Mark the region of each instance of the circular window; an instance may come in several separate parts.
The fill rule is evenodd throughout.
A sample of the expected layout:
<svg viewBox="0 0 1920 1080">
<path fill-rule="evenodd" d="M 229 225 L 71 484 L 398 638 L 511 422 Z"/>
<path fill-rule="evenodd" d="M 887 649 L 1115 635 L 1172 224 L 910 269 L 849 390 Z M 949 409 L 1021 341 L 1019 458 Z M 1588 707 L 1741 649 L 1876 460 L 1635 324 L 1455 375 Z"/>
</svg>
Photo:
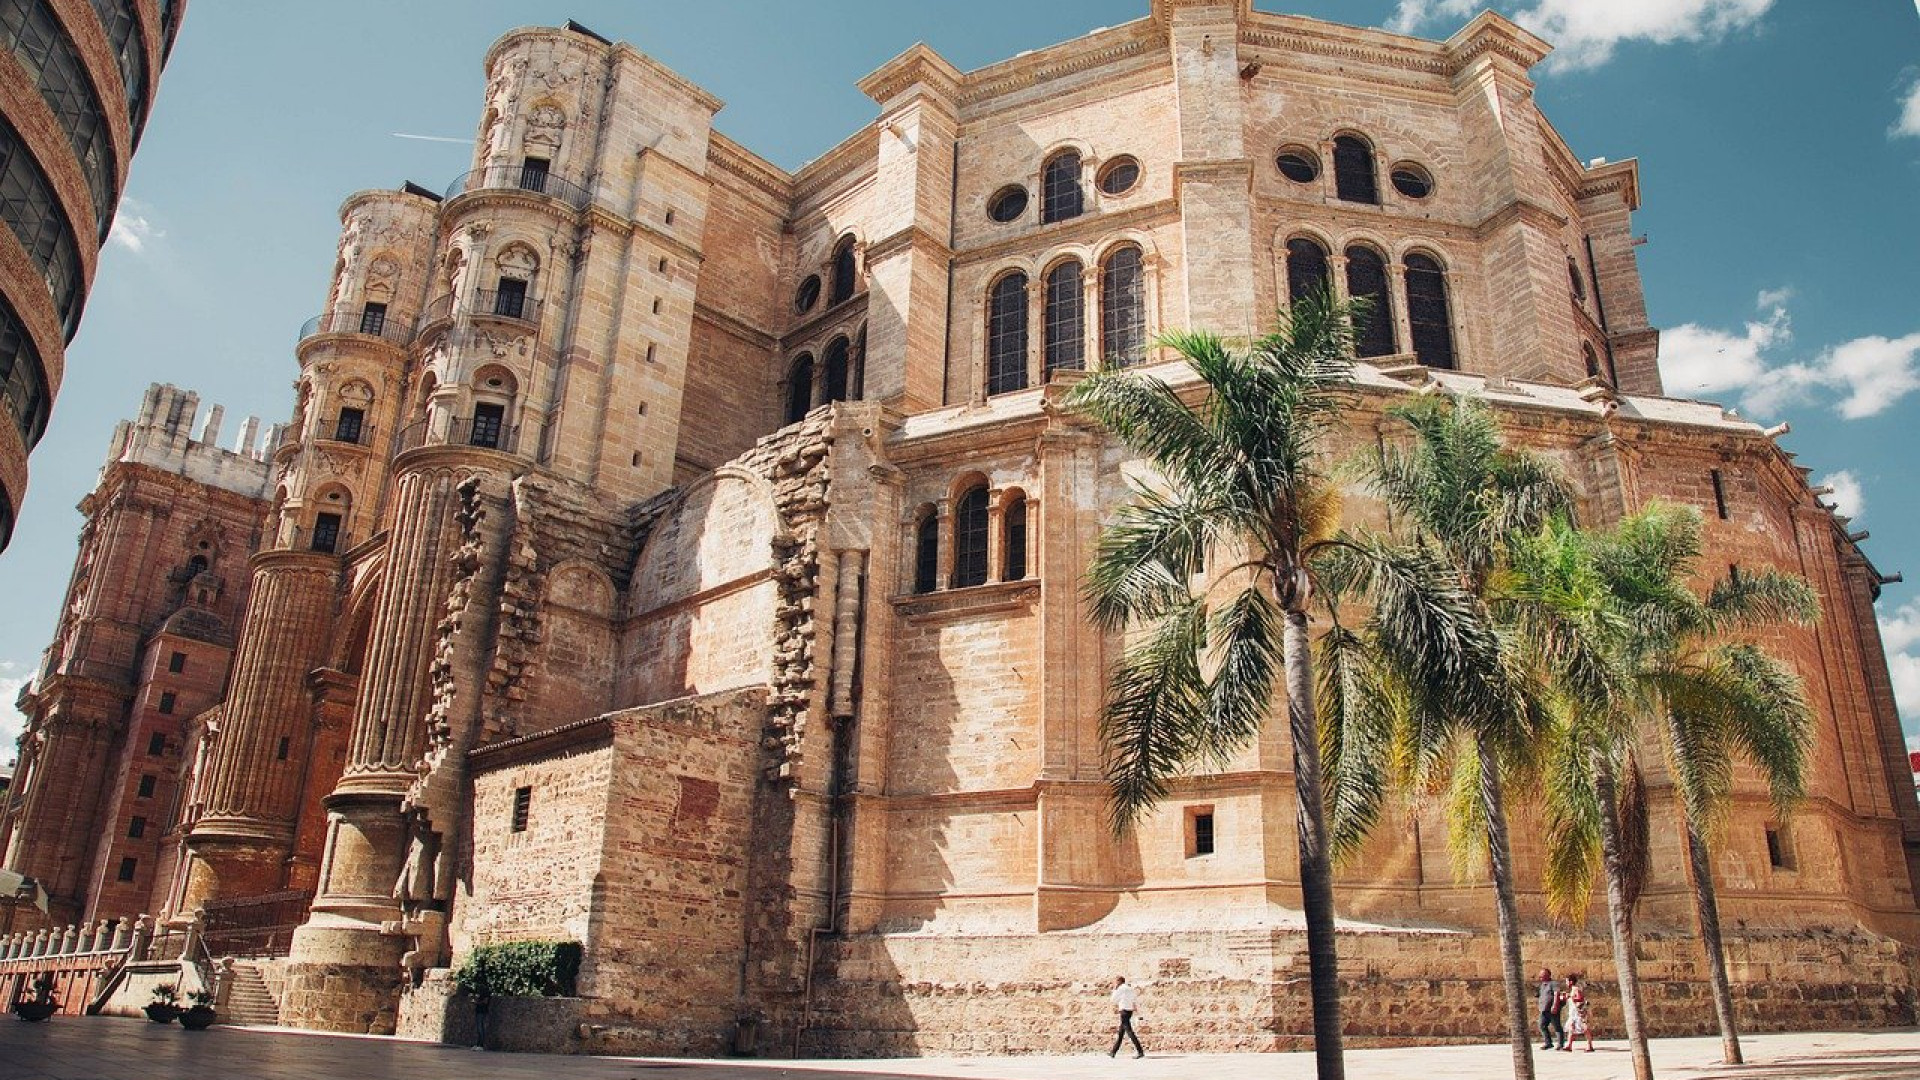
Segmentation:
<svg viewBox="0 0 1920 1080">
<path fill-rule="evenodd" d="M 1310 183 L 1317 179 L 1320 169 L 1318 157 L 1313 151 L 1299 147 L 1292 147 L 1281 150 L 1276 159 L 1276 164 L 1280 172 L 1290 181 L 1303 184 Z"/>
<path fill-rule="evenodd" d="M 994 221 L 1000 223 L 1008 223 L 1016 220 L 1024 214 L 1028 201 L 1028 194 L 1025 188 L 1019 185 L 1010 185 L 997 191 L 988 202 L 988 215 Z"/>
<path fill-rule="evenodd" d="M 1141 171 L 1140 163 L 1132 156 L 1120 156 L 1107 163 L 1098 175 L 1098 187 L 1104 194 L 1116 196 L 1131 190 L 1138 182 Z"/>
<path fill-rule="evenodd" d="M 1391 171 L 1391 181 L 1396 190 L 1402 195 L 1412 199 L 1426 199 L 1433 191 L 1433 181 L 1430 175 L 1423 167 L 1410 163 L 1401 163 L 1394 166 Z"/>
<path fill-rule="evenodd" d="M 800 285 L 796 291 L 794 305 L 796 312 L 804 314 L 814 308 L 819 299 L 821 291 L 821 278 L 817 275 L 810 275 Z"/>
</svg>

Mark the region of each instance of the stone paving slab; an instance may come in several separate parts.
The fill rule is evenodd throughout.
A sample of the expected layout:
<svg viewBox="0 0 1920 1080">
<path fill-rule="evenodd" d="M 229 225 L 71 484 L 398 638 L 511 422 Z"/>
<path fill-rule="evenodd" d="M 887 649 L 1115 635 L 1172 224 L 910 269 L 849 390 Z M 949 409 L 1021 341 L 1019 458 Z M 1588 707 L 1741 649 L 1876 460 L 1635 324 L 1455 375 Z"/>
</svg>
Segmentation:
<svg viewBox="0 0 1920 1080">
<path fill-rule="evenodd" d="M 937 1058 L 856 1061 L 727 1061 L 502 1054 L 387 1038 L 339 1036 L 271 1029 L 217 1027 L 197 1034 L 132 1019 L 60 1018 L 45 1024 L 27 1024 L 0 1016 L 0 1080 L 369 1080 L 902 1080 L 933 1077 L 995 1080 L 1312 1080 L 1311 1054 L 1171 1054 L 1113 1060 L 1098 1052 L 1082 1056 Z M 1720 1066 L 1718 1038 L 1656 1039 L 1653 1055 L 1657 1075 L 1673 1080 L 1920 1080 L 1920 1030 L 1861 1033 L 1770 1034 L 1744 1037 L 1749 1065 Z M 1494 1080 L 1511 1075 L 1507 1047 L 1501 1044 L 1349 1051 L 1347 1063 L 1351 1080 Z M 1623 1043 L 1605 1042 L 1596 1053 L 1540 1053 L 1536 1058 L 1540 1080 L 1628 1080 L 1632 1068 Z"/>
</svg>

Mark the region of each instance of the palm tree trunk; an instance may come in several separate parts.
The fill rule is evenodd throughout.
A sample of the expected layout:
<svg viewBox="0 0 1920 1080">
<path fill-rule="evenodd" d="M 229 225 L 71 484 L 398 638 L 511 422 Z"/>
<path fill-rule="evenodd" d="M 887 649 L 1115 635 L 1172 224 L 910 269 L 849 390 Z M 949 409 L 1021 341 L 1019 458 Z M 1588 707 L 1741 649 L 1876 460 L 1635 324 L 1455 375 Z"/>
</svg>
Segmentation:
<svg viewBox="0 0 1920 1080">
<path fill-rule="evenodd" d="M 1517 905 L 1513 884 L 1512 859 L 1499 762 L 1490 744 L 1484 738 L 1476 739 L 1480 768 L 1481 797 L 1486 814 L 1489 853 L 1494 887 L 1503 972 L 1515 1080 L 1534 1080 L 1533 1035 L 1519 936 Z"/>
<path fill-rule="evenodd" d="M 1653 1074 L 1648 1047 L 1642 1024 L 1631 911 L 1626 901 L 1626 887 L 1615 780 L 1612 764 L 1604 754 L 1594 753 L 1593 758 L 1595 791 L 1600 801 L 1599 817 L 1613 953 L 1617 975 L 1623 1024 L 1630 1046 L 1636 1080 L 1652 1080 Z"/>
<path fill-rule="evenodd" d="M 1686 833 L 1695 894 L 1695 901 L 1701 940 L 1704 948 L 1717 1018 L 1723 1041 L 1723 1062 L 1730 1065 L 1743 1064 L 1743 1058 L 1736 1027 L 1708 850 L 1692 819 L 1686 819 Z"/>
<path fill-rule="evenodd" d="M 1293 758 L 1301 887 L 1306 924 L 1317 1077 L 1321 1080 L 1344 1080 L 1343 1043 L 1337 961 L 1330 847 L 1325 815 L 1306 612 L 1288 609 L 1283 639 L 1283 653 Z"/>
</svg>

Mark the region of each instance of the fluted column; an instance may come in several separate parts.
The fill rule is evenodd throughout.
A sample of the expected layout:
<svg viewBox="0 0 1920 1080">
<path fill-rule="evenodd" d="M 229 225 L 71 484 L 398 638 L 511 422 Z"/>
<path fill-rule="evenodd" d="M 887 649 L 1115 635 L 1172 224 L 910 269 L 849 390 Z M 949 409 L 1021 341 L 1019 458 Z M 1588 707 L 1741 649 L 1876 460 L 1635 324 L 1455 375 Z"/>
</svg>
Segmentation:
<svg viewBox="0 0 1920 1080">
<path fill-rule="evenodd" d="M 308 763 L 291 749 L 305 746 L 304 730 L 312 723 L 312 706 L 307 687 L 308 674 L 323 662 L 330 637 L 338 568 L 333 556 L 308 552 L 272 551 L 256 556 L 251 594 L 240 637 L 229 696 L 222 712 L 223 729 L 206 780 L 203 812 L 188 838 L 192 858 L 182 908 L 188 911 L 211 899 L 270 892 L 284 887 L 284 865 L 296 824 L 301 776 Z"/>
</svg>

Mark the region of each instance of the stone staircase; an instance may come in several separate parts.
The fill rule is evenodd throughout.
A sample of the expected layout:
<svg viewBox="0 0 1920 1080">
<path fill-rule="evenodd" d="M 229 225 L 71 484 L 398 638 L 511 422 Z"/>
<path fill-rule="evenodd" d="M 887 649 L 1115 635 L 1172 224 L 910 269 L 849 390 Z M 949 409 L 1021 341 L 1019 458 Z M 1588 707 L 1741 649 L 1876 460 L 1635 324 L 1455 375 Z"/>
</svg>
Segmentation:
<svg viewBox="0 0 1920 1080">
<path fill-rule="evenodd" d="M 242 960 L 235 963 L 233 983 L 229 989 L 227 1000 L 221 1011 L 220 1020 L 223 1024 L 261 1026 L 277 1026 L 279 1021 L 279 1005 L 269 990 L 257 964 Z"/>
</svg>

